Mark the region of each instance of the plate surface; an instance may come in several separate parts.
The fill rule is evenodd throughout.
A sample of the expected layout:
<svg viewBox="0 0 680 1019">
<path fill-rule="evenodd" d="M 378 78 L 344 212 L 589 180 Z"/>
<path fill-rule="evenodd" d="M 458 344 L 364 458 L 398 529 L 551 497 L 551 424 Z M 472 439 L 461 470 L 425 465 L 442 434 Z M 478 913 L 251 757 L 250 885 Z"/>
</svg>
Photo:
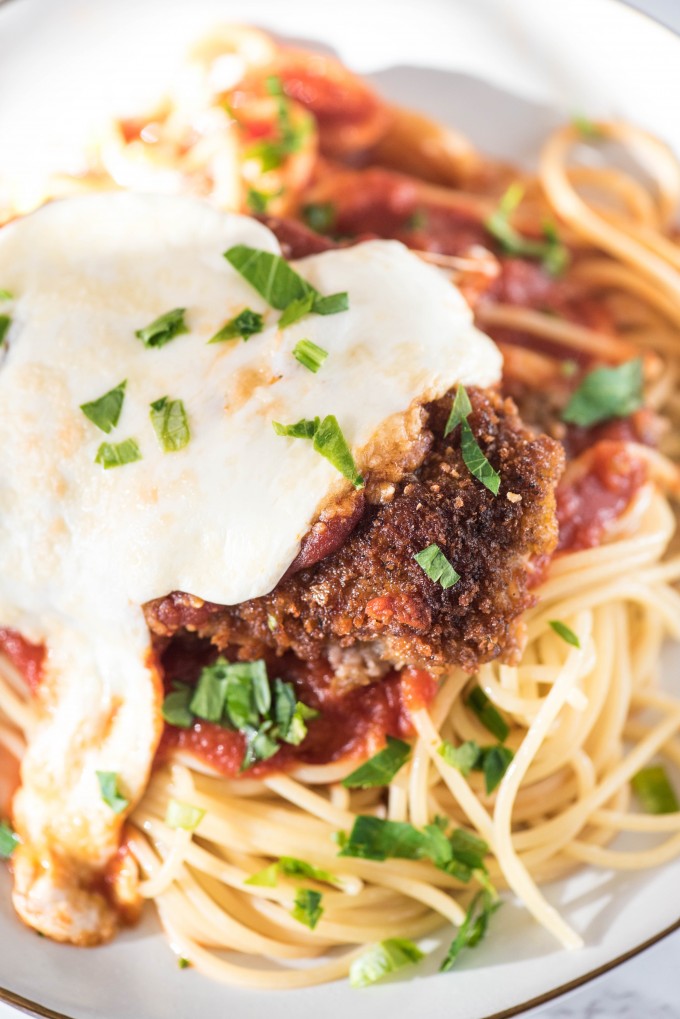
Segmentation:
<svg viewBox="0 0 680 1019">
<path fill-rule="evenodd" d="M 336 19 L 330 5 L 311 0 L 115 0 L 15 0 L 0 8 L 0 176 L 27 180 L 42 167 L 69 166 L 102 116 L 152 103 L 181 60 L 187 41 L 221 20 L 255 23 L 290 38 L 330 48 L 395 101 L 423 109 L 463 130 L 488 153 L 530 163 L 549 128 L 574 114 L 623 116 L 647 126 L 679 151 L 680 39 L 614 0 L 511 0 L 344 0 Z M 614 963 L 679 923 L 680 861 L 652 872 L 613 874 L 588 870 L 547 888 L 548 898 L 584 936 L 588 947 L 577 953 L 563 952 L 514 902 L 505 904 L 482 948 L 462 958 L 454 974 L 426 980 L 427 966 L 414 979 L 357 992 L 342 984 L 285 994 L 245 992 L 212 984 L 190 970 L 179 971 L 150 909 L 142 924 L 105 948 L 83 952 L 42 941 L 16 921 L 9 904 L 9 878 L 0 873 L 0 998 L 34 1003 L 45 1014 L 87 1019 L 159 1019 L 176 1016 L 228 1014 L 236 1019 L 254 1019 L 268 1012 L 284 1019 L 322 1015 L 329 1019 L 372 1019 L 377 1010 L 401 1018 L 421 1011 L 431 1019 L 507 1016 Z M 680 652 L 668 649 L 663 672 L 678 690 Z"/>
</svg>

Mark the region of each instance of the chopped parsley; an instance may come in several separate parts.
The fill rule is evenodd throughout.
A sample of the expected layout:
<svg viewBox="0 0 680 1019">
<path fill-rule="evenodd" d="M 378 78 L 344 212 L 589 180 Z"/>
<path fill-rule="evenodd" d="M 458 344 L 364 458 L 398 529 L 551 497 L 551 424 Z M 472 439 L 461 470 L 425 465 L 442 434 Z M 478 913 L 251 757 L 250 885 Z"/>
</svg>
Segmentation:
<svg viewBox="0 0 680 1019">
<path fill-rule="evenodd" d="M 614 367 L 602 367 L 594 370 L 587 375 L 573 394 L 562 416 L 564 421 L 584 427 L 588 427 L 610 419 L 626 417 L 640 408 L 643 402 L 643 378 L 642 359 L 638 358 Z"/>
<path fill-rule="evenodd" d="M 348 775 L 341 784 L 346 788 L 367 788 L 387 786 L 391 783 L 397 773 L 409 759 L 411 752 L 411 746 L 402 740 L 396 739 L 388 735 L 386 747 Z"/>
<path fill-rule="evenodd" d="M 299 889 L 296 894 L 294 902 L 294 907 L 291 913 L 292 917 L 301 923 L 313 930 L 317 925 L 324 911 L 321 905 L 323 896 L 320 892 L 310 889 Z"/>
<path fill-rule="evenodd" d="M 424 954 L 413 941 L 407 939 L 391 938 L 380 942 L 371 947 L 358 958 L 352 962 L 350 969 L 349 980 L 352 987 L 357 988 L 369 986 L 396 972 L 406 966 L 417 963 L 424 958 Z"/>
<path fill-rule="evenodd" d="M 295 438 L 312 439 L 314 449 L 330 462 L 340 473 L 350 481 L 356 489 L 364 488 L 364 480 L 358 471 L 352 454 L 335 416 L 329 415 L 322 420 L 318 417 L 311 419 L 303 419 L 295 424 L 285 425 L 273 421 L 273 426 L 277 435 Z"/>
<path fill-rule="evenodd" d="M 501 744 L 481 748 L 475 741 L 467 741 L 456 748 L 446 740 L 438 748 L 438 752 L 447 764 L 459 770 L 466 778 L 472 770 L 484 772 L 486 794 L 490 794 L 497 788 L 514 756 L 513 752 Z"/>
<path fill-rule="evenodd" d="M 516 256 L 540 260 L 543 267 L 551 276 L 559 276 L 569 264 L 570 256 L 568 249 L 561 243 L 555 225 L 549 221 L 543 224 L 544 241 L 524 237 L 510 224 L 510 217 L 522 200 L 524 188 L 518 181 L 510 186 L 501 199 L 497 208 L 486 220 L 484 224 L 489 233 L 499 242 L 506 253 Z"/>
<path fill-rule="evenodd" d="M 414 555 L 413 557 L 431 581 L 439 584 L 445 590 L 454 586 L 461 579 L 459 575 L 436 543 L 433 543 Z"/>
<path fill-rule="evenodd" d="M 101 465 L 105 470 L 142 460 L 141 452 L 135 439 L 129 438 L 117 443 L 103 442 L 99 447 L 94 462 Z"/>
<path fill-rule="evenodd" d="M 129 805 L 129 801 L 120 792 L 118 781 L 118 776 L 116 772 L 111 772 L 97 771 L 96 774 L 100 789 L 102 799 L 111 809 L 116 814 L 123 812 Z"/>
<path fill-rule="evenodd" d="M 574 647 L 580 649 L 581 645 L 578 637 L 570 627 L 558 620 L 550 620 L 549 624 L 555 633 L 562 638 L 565 642 Z"/>
<path fill-rule="evenodd" d="M 444 436 L 448 436 L 459 424 L 461 428 L 461 452 L 465 463 L 471 474 L 496 496 L 500 488 L 500 475 L 492 466 L 482 451 L 473 433 L 468 421 L 468 417 L 473 410 L 466 390 L 462 385 L 458 385 L 450 413 L 445 427 Z"/>
<path fill-rule="evenodd" d="M 14 296 L 9 290 L 0 288 L 0 301 L 8 301 L 13 300 Z"/>
<path fill-rule="evenodd" d="M 494 706 L 480 686 L 475 686 L 469 694 L 466 704 L 475 714 L 484 727 L 502 743 L 506 740 L 510 732 L 508 724 Z"/>
<path fill-rule="evenodd" d="M 302 216 L 304 223 L 317 233 L 326 234 L 332 232 L 335 226 L 336 220 L 336 206 L 331 202 L 323 203 L 310 203 L 303 206 L 302 211 Z"/>
<path fill-rule="evenodd" d="M 171 399 L 166 395 L 150 404 L 150 418 L 160 444 L 164 452 L 173 452 L 181 450 L 189 443 L 191 435 L 185 408 L 182 399 Z"/>
<path fill-rule="evenodd" d="M 288 877 L 303 877 L 323 883 L 340 886 L 338 878 L 328 871 L 316 867 L 300 859 L 284 856 L 246 880 L 245 884 L 268 887 L 276 887 L 280 875 Z"/>
<path fill-rule="evenodd" d="M 198 718 L 244 734 L 246 747 L 241 767 L 244 771 L 258 761 L 265 760 L 277 752 L 282 743 L 299 746 L 307 734 L 307 721 L 318 716 L 318 712 L 298 700 L 292 684 L 275 678 L 272 691 L 264 660 L 232 663 L 220 656 L 212 665 L 204 667 L 194 688 L 178 683 L 165 697 L 162 710 L 165 721 L 180 728 L 189 728 Z"/>
<path fill-rule="evenodd" d="M 146 347 L 159 348 L 167 344 L 176 337 L 189 331 L 184 319 L 186 308 L 176 308 L 160 316 L 147 326 L 135 332 L 135 336 L 141 340 Z"/>
<path fill-rule="evenodd" d="M 484 889 L 475 895 L 466 913 L 465 918 L 458 931 L 440 967 L 440 972 L 447 972 L 452 969 L 458 956 L 463 949 L 476 947 L 486 934 L 490 918 L 499 907 L 500 903 L 488 890 Z"/>
<path fill-rule="evenodd" d="M 283 311 L 293 302 L 311 298 L 311 311 L 321 315 L 333 314 L 346 310 L 349 306 L 347 293 L 342 293 L 323 296 L 288 265 L 280 255 L 242 245 L 236 245 L 224 253 L 224 257 L 273 308 Z"/>
<path fill-rule="evenodd" d="M 249 187 L 246 196 L 246 205 L 249 211 L 255 215 L 263 215 L 267 212 L 270 202 L 281 195 L 282 189 L 272 192 L 265 192 Z"/>
<path fill-rule="evenodd" d="M 101 430 L 108 434 L 118 423 L 124 400 L 126 384 L 125 380 L 96 400 L 80 405 L 80 408 L 87 418 Z"/>
<path fill-rule="evenodd" d="M 310 293 L 303 297 L 295 299 L 285 308 L 278 322 L 278 327 L 282 329 L 287 327 L 293 324 L 312 311 L 314 304 L 314 294 Z"/>
<path fill-rule="evenodd" d="M 213 343 L 219 343 L 232 339 L 241 338 L 246 342 L 251 336 L 263 331 L 264 325 L 264 317 L 250 308 L 246 308 L 237 315 L 228 321 L 208 342 Z"/>
<path fill-rule="evenodd" d="M 297 361 L 311 372 L 316 373 L 322 366 L 328 356 L 328 352 L 311 341 L 307 339 L 302 339 L 297 343 L 293 349 L 293 355 Z"/>
<path fill-rule="evenodd" d="M 339 856 L 381 861 L 392 858 L 416 860 L 429 860 L 438 868 L 464 882 L 468 882 L 475 872 L 486 873 L 484 858 L 488 851 L 488 845 L 478 836 L 459 828 L 447 833 L 448 824 L 445 820 L 427 825 L 421 830 L 406 822 L 389 821 L 370 815 L 358 815 L 349 835 L 344 837 Z"/>
<path fill-rule="evenodd" d="M 603 136 L 602 130 L 596 122 L 582 115 L 575 115 L 572 119 L 572 124 L 582 138 L 587 141 L 594 141 L 601 140 Z"/>
<path fill-rule="evenodd" d="M 20 840 L 10 825 L 5 821 L 0 821 L 0 859 L 7 860 L 12 856 Z"/>
<path fill-rule="evenodd" d="M 168 802 L 165 820 L 165 824 L 172 829 L 180 829 L 188 831 L 194 831 L 205 815 L 205 810 L 183 802 L 171 798 Z"/>
<path fill-rule="evenodd" d="M 257 159 L 262 172 L 278 169 L 288 157 L 301 149 L 312 128 L 313 121 L 309 114 L 301 112 L 299 124 L 293 124 L 290 114 L 291 104 L 284 94 L 281 82 L 276 76 L 270 76 L 267 80 L 267 92 L 276 99 L 277 110 L 276 121 L 277 137 L 273 139 L 261 139 L 250 146 L 246 153 L 247 157 Z"/>
<path fill-rule="evenodd" d="M 631 781 L 634 792 L 646 810 L 653 814 L 665 814 L 680 811 L 680 804 L 663 765 L 646 767 L 634 775 Z"/>
<path fill-rule="evenodd" d="M 3 314 L 0 317 L 0 347 L 4 344 L 8 330 L 9 330 L 12 320 L 9 315 Z"/>
</svg>

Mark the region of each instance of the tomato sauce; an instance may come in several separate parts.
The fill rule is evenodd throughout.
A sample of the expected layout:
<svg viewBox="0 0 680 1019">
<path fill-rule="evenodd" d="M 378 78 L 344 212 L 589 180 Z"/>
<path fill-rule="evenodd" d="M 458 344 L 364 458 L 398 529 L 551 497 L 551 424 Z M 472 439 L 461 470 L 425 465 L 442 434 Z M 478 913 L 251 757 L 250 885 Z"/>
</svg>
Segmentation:
<svg viewBox="0 0 680 1019">
<path fill-rule="evenodd" d="M 44 646 L 31 643 L 13 629 L 0 627 L 0 651 L 4 653 L 24 678 L 32 693 L 35 693 L 42 677 L 42 671 L 45 654 Z"/>
<path fill-rule="evenodd" d="M 584 471 L 575 474 L 557 489 L 557 513 L 559 525 L 559 538 L 558 551 L 566 552 L 595 547 L 601 543 L 608 527 L 627 510 L 636 494 L 647 479 L 647 470 L 644 462 L 632 455 L 624 442 L 606 439 L 597 442 L 584 455 Z"/>
<path fill-rule="evenodd" d="M 437 680 L 423 670 L 407 669 L 400 673 L 394 672 L 371 685 L 353 689 L 344 694 L 338 693 L 331 668 L 327 663 L 307 663 L 288 656 L 269 662 L 269 677 L 279 677 L 294 684 L 298 700 L 320 712 L 318 717 L 307 722 L 308 732 L 302 744 L 296 747 L 284 744 L 274 756 L 251 767 L 244 773 L 245 777 L 257 777 L 287 770 L 298 764 L 320 765 L 349 758 L 364 759 L 382 748 L 388 735 L 397 738 L 410 738 L 413 734 L 410 713 L 430 703 L 437 692 Z M 159 750 L 159 758 L 163 759 L 173 750 L 179 749 L 194 755 L 226 776 L 238 777 L 245 750 L 245 739 L 241 733 L 230 731 L 214 723 L 197 720 L 189 730 L 166 725 Z M 169 673 L 178 678 L 177 663 L 170 663 Z M 191 682 L 195 681 L 198 669 L 194 664 Z"/>
</svg>

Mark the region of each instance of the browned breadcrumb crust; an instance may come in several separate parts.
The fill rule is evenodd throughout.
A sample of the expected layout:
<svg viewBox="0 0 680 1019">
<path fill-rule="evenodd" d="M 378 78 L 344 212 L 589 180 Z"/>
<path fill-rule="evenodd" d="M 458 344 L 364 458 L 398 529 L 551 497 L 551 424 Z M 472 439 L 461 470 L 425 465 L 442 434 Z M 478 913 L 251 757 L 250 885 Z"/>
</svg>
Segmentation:
<svg viewBox="0 0 680 1019">
<path fill-rule="evenodd" d="M 520 654 L 518 617 L 532 602 L 531 585 L 556 545 L 555 488 L 564 464 L 560 446 L 545 436 L 535 436 L 523 426 L 513 403 L 491 390 L 470 389 L 472 429 L 488 459 L 501 474 L 501 488 L 497 498 L 472 476 L 462 460 L 458 430 L 443 438 L 453 394 L 426 406 L 427 424 L 433 435 L 432 446 L 420 468 L 397 484 L 393 499 L 384 505 L 367 506 L 357 526 L 339 549 L 316 564 L 284 578 L 269 595 L 226 608 L 177 593 L 146 605 L 147 621 L 153 633 L 162 639 L 185 628 L 211 640 L 217 647 L 247 659 L 292 651 L 304 661 L 328 657 L 335 663 L 344 658 L 362 664 L 343 677 L 348 683 L 365 682 L 376 675 L 376 662 L 415 665 L 437 670 L 455 664 L 469 671 L 499 656 L 511 662 Z M 413 555 L 436 542 L 460 575 L 460 581 L 447 591 L 427 577 Z"/>
</svg>

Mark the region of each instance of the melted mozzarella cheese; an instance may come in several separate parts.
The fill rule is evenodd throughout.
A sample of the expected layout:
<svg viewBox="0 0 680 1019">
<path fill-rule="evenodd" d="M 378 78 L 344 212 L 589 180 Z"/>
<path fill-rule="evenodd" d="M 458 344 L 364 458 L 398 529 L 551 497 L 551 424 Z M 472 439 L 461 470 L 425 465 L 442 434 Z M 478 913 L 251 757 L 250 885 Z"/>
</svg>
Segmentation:
<svg viewBox="0 0 680 1019">
<path fill-rule="evenodd" d="M 27 844 L 88 866 L 101 866 L 116 847 L 121 822 L 102 801 L 95 771 L 114 771 L 131 804 L 142 794 L 159 734 L 159 688 L 148 660 L 149 640 L 141 605 L 177 589 L 223 604 L 235 604 L 271 591 L 291 562 L 320 507 L 350 484 L 306 441 L 277 436 L 271 423 L 335 414 L 361 468 L 362 452 L 411 405 L 441 395 L 457 382 L 487 386 L 500 377 L 500 355 L 491 341 L 473 328 L 469 307 L 446 279 L 395 242 L 376 241 L 307 258 L 295 268 L 323 294 L 348 291 L 349 311 L 329 316 L 310 315 L 283 331 L 276 329 L 278 316 L 222 256 L 235 243 L 278 252 L 278 241 L 263 225 L 190 199 L 118 194 L 81 197 L 54 204 L 0 231 L 0 285 L 13 293 L 12 320 L 0 374 L 0 622 L 47 646 L 46 674 L 40 693 L 43 715 L 23 764 L 23 787 L 15 802 L 15 819 Z M 180 452 L 164 453 L 149 420 L 149 404 L 164 396 L 184 401 L 192 439 Z M 127 379 L 121 420 L 106 436 L 78 409 Z M 178 306 L 186 309 L 187 332 L 158 350 L 145 347 L 134 332 Z M 245 341 L 208 344 L 215 331 L 246 306 L 265 315 L 265 330 Z M 143 459 L 105 472 L 94 460 L 101 441 L 137 440 Z M 313 375 L 291 355 L 300 338 L 308 338 L 329 352 L 321 371 Z"/>
</svg>

